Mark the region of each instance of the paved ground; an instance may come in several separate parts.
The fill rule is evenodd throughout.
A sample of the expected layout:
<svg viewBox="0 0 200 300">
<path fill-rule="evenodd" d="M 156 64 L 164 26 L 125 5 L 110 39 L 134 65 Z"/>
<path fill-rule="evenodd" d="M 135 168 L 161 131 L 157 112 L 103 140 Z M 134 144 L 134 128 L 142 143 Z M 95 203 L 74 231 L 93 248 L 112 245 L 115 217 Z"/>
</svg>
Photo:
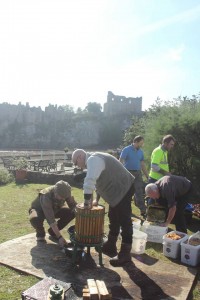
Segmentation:
<svg viewBox="0 0 200 300">
<path fill-rule="evenodd" d="M 91 250 L 91 256 L 86 256 L 84 260 L 76 267 L 71 264 L 71 258 L 67 257 L 64 252 L 60 249 L 58 245 L 48 240 L 47 243 L 36 243 L 35 238 L 35 234 L 31 234 L 0 244 L 0 263 L 10 266 L 14 268 L 36 276 L 42 278 L 49 276 L 65 282 L 74 283 L 77 296 L 81 297 L 81 291 L 88 278 L 104 280 L 108 288 L 110 288 L 114 299 L 119 300 L 139 299 L 152 300 L 165 300 L 170 299 L 183 300 L 187 298 L 196 274 L 196 269 L 181 265 L 175 262 L 172 264 L 168 262 L 159 261 L 145 254 L 141 255 L 133 256 L 132 263 L 129 263 L 122 267 L 113 268 L 109 263 L 109 258 L 103 255 L 103 267 L 98 266 L 98 255 L 92 247 Z"/>
</svg>

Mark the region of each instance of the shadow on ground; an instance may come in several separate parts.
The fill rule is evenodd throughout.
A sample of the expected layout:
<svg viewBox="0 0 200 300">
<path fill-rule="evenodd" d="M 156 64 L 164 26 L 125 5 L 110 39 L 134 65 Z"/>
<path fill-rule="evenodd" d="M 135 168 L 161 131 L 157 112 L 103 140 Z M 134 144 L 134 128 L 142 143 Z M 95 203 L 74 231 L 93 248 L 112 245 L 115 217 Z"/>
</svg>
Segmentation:
<svg viewBox="0 0 200 300">
<path fill-rule="evenodd" d="M 158 300 L 182 300 L 187 298 L 196 274 L 196 269 L 187 267 L 177 263 L 172 264 L 171 261 L 164 261 L 158 260 L 145 254 L 139 255 L 132 255 L 132 263 L 127 264 L 122 267 L 112 267 L 109 262 L 109 257 L 103 255 L 103 267 L 98 265 L 99 259 L 98 253 L 91 246 L 91 255 L 85 255 L 78 265 L 73 265 L 70 257 L 67 257 L 63 250 L 60 249 L 58 245 L 47 239 L 47 243 L 36 243 L 35 238 L 35 234 L 30 234 L 13 240 L 0 244 L 0 263 L 4 264 L 16 269 L 41 278 L 51 277 L 69 283 L 73 283 L 77 296 L 81 298 L 82 292 L 82 288 L 87 284 L 87 279 L 104 280 L 106 285 L 112 291 L 113 300 L 127 300 L 131 299 Z"/>
</svg>

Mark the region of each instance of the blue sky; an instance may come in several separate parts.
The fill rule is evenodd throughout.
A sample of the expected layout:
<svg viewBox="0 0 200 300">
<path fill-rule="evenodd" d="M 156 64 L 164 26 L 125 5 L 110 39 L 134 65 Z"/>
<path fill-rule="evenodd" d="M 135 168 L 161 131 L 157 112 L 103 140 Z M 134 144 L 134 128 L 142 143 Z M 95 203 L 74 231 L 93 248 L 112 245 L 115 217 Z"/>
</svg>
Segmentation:
<svg viewBox="0 0 200 300">
<path fill-rule="evenodd" d="M 143 109 L 148 109 L 154 102 L 157 97 L 168 100 L 181 96 L 191 96 L 200 92 L 200 38 L 200 1 L 194 0 L 37 0 L 0 0 L 0 102 L 7 102 L 13 104 L 29 102 L 30 106 L 39 106 L 43 108 L 49 104 L 66 105 L 85 108 L 88 102 L 97 102 L 102 105 L 106 102 L 107 92 L 111 90 L 114 94 L 129 97 L 143 97 Z"/>
</svg>

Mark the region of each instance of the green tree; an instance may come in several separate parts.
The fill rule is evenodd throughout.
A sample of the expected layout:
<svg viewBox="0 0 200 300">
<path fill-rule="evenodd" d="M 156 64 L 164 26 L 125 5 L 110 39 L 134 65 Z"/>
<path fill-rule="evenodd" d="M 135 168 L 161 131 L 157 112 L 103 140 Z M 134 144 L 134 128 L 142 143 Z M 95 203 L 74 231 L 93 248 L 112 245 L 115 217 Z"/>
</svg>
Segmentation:
<svg viewBox="0 0 200 300">
<path fill-rule="evenodd" d="M 130 138 L 141 133 L 144 137 L 145 143 L 144 150 L 148 163 L 146 164 L 150 166 L 150 157 L 153 149 L 161 143 L 163 137 L 167 134 L 171 134 L 175 137 L 176 141 L 174 149 L 171 152 L 169 156 L 170 167 L 173 174 L 185 176 L 191 180 L 196 191 L 196 195 L 200 195 L 200 186 L 199 188 L 200 173 L 200 100 L 199 96 L 193 95 L 191 99 L 186 97 L 174 99 L 173 101 L 161 101 L 160 99 L 147 111 L 141 119 L 133 120 L 133 124 L 126 132 L 124 136 L 124 144 L 130 143 Z"/>
<path fill-rule="evenodd" d="M 89 102 L 85 108 L 85 109 L 88 113 L 99 114 L 101 113 L 102 107 L 99 103 L 95 102 Z"/>
</svg>

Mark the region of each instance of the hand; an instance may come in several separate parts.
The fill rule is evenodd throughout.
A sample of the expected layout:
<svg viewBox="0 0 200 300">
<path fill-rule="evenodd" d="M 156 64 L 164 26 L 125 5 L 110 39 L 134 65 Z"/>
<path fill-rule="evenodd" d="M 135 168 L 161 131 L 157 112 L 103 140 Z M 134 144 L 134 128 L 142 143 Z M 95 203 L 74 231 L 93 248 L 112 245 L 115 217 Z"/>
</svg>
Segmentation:
<svg viewBox="0 0 200 300">
<path fill-rule="evenodd" d="M 167 174 L 169 176 L 173 174 L 170 172 L 166 172 L 166 176 Z"/>
<path fill-rule="evenodd" d="M 69 197 L 66 201 L 70 209 L 73 209 L 71 210 L 75 209 L 75 208 L 77 204 L 77 203 L 72 195 L 71 197 Z"/>
<path fill-rule="evenodd" d="M 65 247 L 63 246 L 67 245 L 67 241 L 62 237 L 60 237 L 58 241 L 58 242 L 61 247 Z"/>
<path fill-rule="evenodd" d="M 166 223 L 161 223 L 160 226 L 163 227 L 168 227 L 168 224 Z"/>
<path fill-rule="evenodd" d="M 84 203 L 84 208 L 87 209 L 91 209 L 93 204 L 92 201 L 93 200 L 86 200 L 85 198 Z"/>
<path fill-rule="evenodd" d="M 92 204 L 94 205 L 92 206 L 98 206 L 98 202 L 97 199 L 94 199 Z"/>
</svg>

